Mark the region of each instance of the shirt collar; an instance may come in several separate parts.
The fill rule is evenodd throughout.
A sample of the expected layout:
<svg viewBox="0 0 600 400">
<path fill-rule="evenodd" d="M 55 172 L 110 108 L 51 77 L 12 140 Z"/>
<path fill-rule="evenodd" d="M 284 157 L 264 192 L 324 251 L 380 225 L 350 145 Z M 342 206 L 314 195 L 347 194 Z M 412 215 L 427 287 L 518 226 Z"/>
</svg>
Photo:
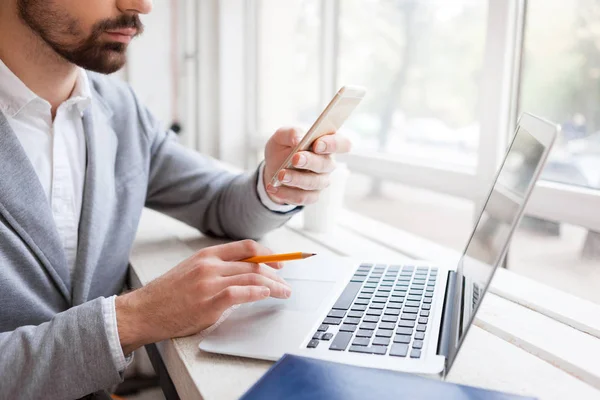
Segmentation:
<svg viewBox="0 0 600 400">
<path fill-rule="evenodd" d="M 0 59 L 0 110 L 7 116 L 11 118 L 15 116 L 24 108 L 29 104 L 38 99 L 46 103 L 48 103 L 39 97 L 24 84 Z M 89 79 L 86 72 L 82 68 L 78 68 L 78 73 L 75 86 L 70 98 L 63 103 L 69 107 L 75 105 L 81 114 L 91 103 L 92 94 L 91 93 Z"/>
<path fill-rule="evenodd" d="M 34 100 L 39 97 L 33 93 L 0 59 L 0 110 L 9 117 L 13 117 L 23 108 Z"/>
</svg>

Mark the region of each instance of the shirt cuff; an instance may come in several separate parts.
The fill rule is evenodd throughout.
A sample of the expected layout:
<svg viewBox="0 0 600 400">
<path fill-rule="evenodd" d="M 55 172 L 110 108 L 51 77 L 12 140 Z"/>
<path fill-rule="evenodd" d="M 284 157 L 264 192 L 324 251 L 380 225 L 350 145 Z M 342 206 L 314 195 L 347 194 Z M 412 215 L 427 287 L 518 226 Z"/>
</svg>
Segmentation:
<svg viewBox="0 0 600 400">
<path fill-rule="evenodd" d="M 284 213 L 290 212 L 297 207 L 293 205 L 281 204 L 275 203 L 267 194 L 263 179 L 264 170 L 265 166 L 264 161 L 259 167 L 259 172 L 257 188 L 258 194 L 261 201 L 264 206 L 270 210 L 275 212 Z"/>
<path fill-rule="evenodd" d="M 115 302 L 116 295 L 103 300 L 102 309 L 111 352 L 112 357 L 119 373 L 123 372 L 131 363 L 133 360 L 133 353 L 132 353 L 126 357 L 123 352 L 120 342 L 117 325 Z"/>
</svg>

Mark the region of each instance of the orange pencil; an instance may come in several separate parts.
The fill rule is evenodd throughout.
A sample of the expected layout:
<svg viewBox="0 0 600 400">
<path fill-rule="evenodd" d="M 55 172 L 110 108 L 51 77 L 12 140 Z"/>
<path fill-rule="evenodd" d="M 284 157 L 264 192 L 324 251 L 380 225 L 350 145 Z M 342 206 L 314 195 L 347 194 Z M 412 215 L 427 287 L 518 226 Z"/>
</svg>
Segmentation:
<svg viewBox="0 0 600 400">
<path fill-rule="evenodd" d="M 308 258 L 313 256 L 317 254 L 312 253 L 308 253 L 296 252 L 298 253 L 276 254 L 264 256 L 257 256 L 249 258 L 242 260 L 243 262 L 258 263 L 268 263 L 275 262 L 288 261 Z"/>
</svg>

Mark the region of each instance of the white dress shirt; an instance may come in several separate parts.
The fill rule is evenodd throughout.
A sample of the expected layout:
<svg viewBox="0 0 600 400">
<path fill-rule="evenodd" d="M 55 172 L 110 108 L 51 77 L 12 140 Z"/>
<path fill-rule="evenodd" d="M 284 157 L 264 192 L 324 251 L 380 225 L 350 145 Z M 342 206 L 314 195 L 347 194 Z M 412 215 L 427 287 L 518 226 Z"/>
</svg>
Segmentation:
<svg viewBox="0 0 600 400">
<path fill-rule="evenodd" d="M 50 204 L 57 230 L 61 238 L 71 275 L 76 267 L 79 222 L 81 213 L 86 166 L 86 145 L 82 119 L 83 113 L 91 105 L 91 93 L 87 75 L 83 69 L 79 69 L 75 87 L 70 97 L 58 107 L 53 121 L 50 103 L 35 94 L 0 60 L 0 111 L 4 114 L 36 172 L 42 187 Z M 115 295 L 103 301 L 103 312 L 113 359 L 119 371 L 123 371 L 131 361 L 131 357 L 126 358 L 123 353 L 118 334 L 115 306 Z M 278 212 L 290 212 L 295 206 L 277 204 L 268 197 L 262 180 L 264 164 L 260 167 L 257 188 L 260 199 L 268 209 Z"/>
</svg>

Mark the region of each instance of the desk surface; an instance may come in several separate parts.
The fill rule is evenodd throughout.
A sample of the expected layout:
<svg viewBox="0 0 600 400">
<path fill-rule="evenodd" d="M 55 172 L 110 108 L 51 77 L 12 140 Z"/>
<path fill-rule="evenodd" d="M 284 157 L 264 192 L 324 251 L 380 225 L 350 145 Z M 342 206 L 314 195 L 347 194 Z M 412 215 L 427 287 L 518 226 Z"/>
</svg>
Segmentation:
<svg viewBox="0 0 600 400">
<path fill-rule="evenodd" d="M 502 270 L 497 275 L 451 372 L 449 381 L 547 399 L 600 399 L 600 306 L 574 297 Z M 301 217 L 296 218 L 287 225 L 267 235 L 261 242 L 278 252 L 303 250 L 308 252 L 329 253 L 371 260 L 377 255 L 377 259 L 388 262 L 401 262 L 416 258 L 427 259 L 439 262 L 451 262 L 455 254 L 407 233 L 347 212 L 342 225 L 331 235 L 315 234 L 301 230 Z M 271 362 L 206 353 L 198 350 L 201 334 L 189 337 L 165 341 L 158 344 L 160 354 L 181 398 L 186 399 L 238 399 L 271 366 Z M 145 285 L 200 249 L 222 242 L 204 237 L 195 230 L 179 222 L 145 209 L 131 257 L 133 285 Z M 409 251 L 399 249 L 399 244 L 408 245 Z"/>
</svg>

